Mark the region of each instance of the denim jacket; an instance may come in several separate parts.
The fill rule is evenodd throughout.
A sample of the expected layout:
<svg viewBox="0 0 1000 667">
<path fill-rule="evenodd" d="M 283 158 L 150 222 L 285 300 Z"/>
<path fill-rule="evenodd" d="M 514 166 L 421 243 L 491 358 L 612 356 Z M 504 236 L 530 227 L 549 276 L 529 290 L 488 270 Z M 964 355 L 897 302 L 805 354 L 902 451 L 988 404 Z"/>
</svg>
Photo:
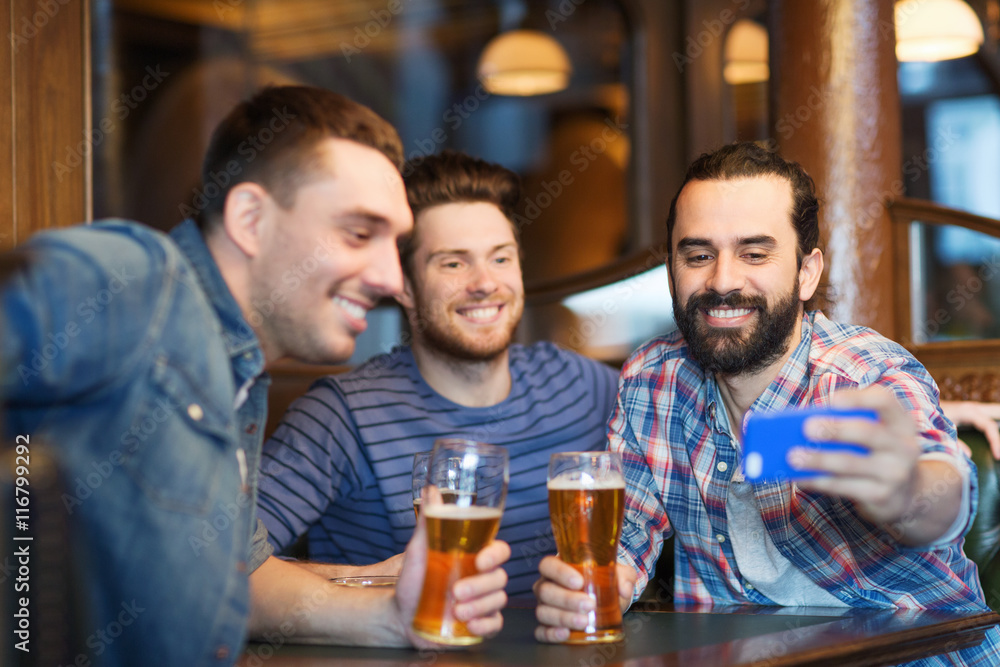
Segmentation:
<svg viewBox="0 0 1000 667">
<path fill-rule="evenodd" d="M 268 556 L 264 534 L 255 534 L 256 471 L 266 414 L 267 375 L 258 341 L 225 284 L 196 226 L 188 220 L 167 236 L 133 223 L 114 221 L 38 234 L 25 247 L 30 253 L 29 265 L 0 290 L 0 352 L 6 442 L 21 434 L 49 444 L 55 451 L 64 478 L 63 502 L 75 534 L 73 555 L 82 567 L 88 616 L 80 633 L 80 652 L 95 664 L 194 665 L 233 664 L 245 638 L 248 609 L 248 573 Z"/>
</svg>

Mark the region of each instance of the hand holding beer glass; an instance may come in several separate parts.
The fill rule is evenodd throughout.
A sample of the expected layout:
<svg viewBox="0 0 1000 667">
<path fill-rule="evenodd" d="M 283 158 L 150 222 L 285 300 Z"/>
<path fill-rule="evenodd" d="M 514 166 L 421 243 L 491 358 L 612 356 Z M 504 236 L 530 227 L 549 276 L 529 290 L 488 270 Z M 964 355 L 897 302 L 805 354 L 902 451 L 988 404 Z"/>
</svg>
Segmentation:
<svg viewBox="0 0 1000 667">
<path fill-rule="evenodd" d="M 620 641 L 624 636 L 616 572 L 616 559 L 624 512 L 624 480 L 620 455 L 610 452 L 568 452 L 553 454 L 550 459 L 548 481 L 550 517 L 559 557 L 583 576 L 583 591 L 596 599 L 595 609 L 588 612 L 587 628 L 583 631 L 572 630 L 566 643 L 575 644 L 599 643 Z"/>
<path fill-rule="evenodd" d="M 496 537 L 504 505 L 508 481 L 508 454 L 504 448 L 458 439 L 437 440 L 429 463 L 421 510 L 426 522 L 428 550 L 425 579 L 413 623 L 413 633 L 435 642 L 453 645 L 469 645 L 481 642 L 482 638 L 469 631 L 465 624 L 454 616 L 453 586 L 459 579 L 476 574 L 475 559 L 480 550 Z"/>
</svg>

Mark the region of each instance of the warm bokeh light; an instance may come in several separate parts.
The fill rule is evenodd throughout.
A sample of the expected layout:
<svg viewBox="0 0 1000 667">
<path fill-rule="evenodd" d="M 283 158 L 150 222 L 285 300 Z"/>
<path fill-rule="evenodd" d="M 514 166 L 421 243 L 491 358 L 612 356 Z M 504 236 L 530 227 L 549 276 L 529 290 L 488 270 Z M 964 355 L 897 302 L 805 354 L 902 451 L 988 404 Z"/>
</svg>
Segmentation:
<svg viewBox="0 0 1000 667">
<path fill-rule="evenodd" d="M 477 70 L 479 78 L 489 92 L 500 95 L 523 96 L 538 95 L 560 91 L 568 86 L 572 69 L 570 61 L 563 47 L 552 37 L 542 32 L 527 30 L 517 30 L 504 33 L 489 41 L 481 56 Z"/>
<path fill-rule="evenodd" d="M 976 53 L 985 39 L 981 22 L 972 8 L 961 0 L 900 0 L 895 6 L 896 50 L 897 59 L 902 62 L 933 62 L 958 58 Z"/>
</svg>

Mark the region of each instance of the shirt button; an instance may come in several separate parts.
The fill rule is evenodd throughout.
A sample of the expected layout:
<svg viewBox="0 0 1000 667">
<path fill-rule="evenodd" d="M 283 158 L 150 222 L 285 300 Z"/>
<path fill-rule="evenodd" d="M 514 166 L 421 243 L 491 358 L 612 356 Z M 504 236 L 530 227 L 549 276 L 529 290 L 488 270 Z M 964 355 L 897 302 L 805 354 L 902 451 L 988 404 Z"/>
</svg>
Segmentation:
<svg viewBox="0 0 1000 667">
<path fill-rule="evenodd" d="M 246 352 L 243 354 L 243 358 L 248 361 L 253 359 L 253 353 L 251 352 Z"/>
<path fill-rule="evenodd" d="M 719 543 L 724 543 L 726 539 L 724 535 L 720 534 L 719 533 L 716 537 Z"/>
<path fill-rule="evenodd" d="M 252 434 L 256 433 L 257 429 L 257 425 L 258 424 L 255 423 L 248 425 L 244 431 L 248 434 Z"/>
<path fill-rule="evenodd" d="M 728 466 L 726 462 L 724 461 L 720 461 L 717 465 L 717 470 L 720 472 L 724 472 L 727 470 Z"/>
<path fill-rule="evenodd" d="M 716 418 L 715 417 L 715 407 L 714 403 L 710 405 L 708 410 L 709 416 L 712 419 Z"/>
<path fill-rule="evenodd" d="M 215 658 L 218 660 L 226 660 L 229 656 L 229 650 L 228 646 L 224 645 L 220 645 L 215 652 Z"/>
<path fill-rule="evenodd" d="M 187 412 L 190 418 L 195 421 L 199 421 L 203 418 L 204 414 L 202 407 L 198 404 L 192 403 L 187 408 Z"/>
<path fill-rule="evenodd" d="M 754 585 L 750 583 L 746 583 L 745 585 L 745 589 L 748 591 L 752 591 L 755 589 Z"/>
</svg>

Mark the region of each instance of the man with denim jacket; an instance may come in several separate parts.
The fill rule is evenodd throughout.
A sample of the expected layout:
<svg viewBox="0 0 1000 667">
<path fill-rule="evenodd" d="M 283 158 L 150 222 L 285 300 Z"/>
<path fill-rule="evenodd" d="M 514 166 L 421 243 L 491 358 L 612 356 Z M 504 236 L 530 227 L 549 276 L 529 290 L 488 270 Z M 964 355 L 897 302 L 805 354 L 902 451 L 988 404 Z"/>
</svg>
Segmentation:
<svg viewBox="0 0 1000 667">
<path fill-rule="evenodd" d="M 301 642 L 370 645 L 427 645 L 409 632 L 425 558 L 422 534 L 410 544 L 396 593 L 334 588 L 324 579 L 271 556 L 262 524 L 256 518 L 257 466 L 266 416 L 267 366 L 285 356 L 308 362 L 337 362 L 350 356 L 368 310 L 382 297 L 397 293 L 403 284 L 395 243 L 413 225 L 399 171 L 402 150 L 394 129 L 369 110 L 329 91 L 302 87 L 269 88 L 235 108 L 214 133 L 203 168 L 202 204 L 196 221 L 184 221 L 168 237 L 131 222 L 109 222 L 39 234 L 24 246 L 30 261 L 0 292 L 0 352 L 6 438 L 22 434 L 54 448 L 67 486 L 62 498 L 74 530 L 74 555 L 82 566 L 88 615 L 76 664 L 233 664 L 248 634 L 273 645 Z M 490 634 L 499 630 L 505 575 L 498 567 L 510 554 L 499 541 L 479 554 L 480 575 L 460 581 L 454 591 L 474 633 Z"/>
</svg>

